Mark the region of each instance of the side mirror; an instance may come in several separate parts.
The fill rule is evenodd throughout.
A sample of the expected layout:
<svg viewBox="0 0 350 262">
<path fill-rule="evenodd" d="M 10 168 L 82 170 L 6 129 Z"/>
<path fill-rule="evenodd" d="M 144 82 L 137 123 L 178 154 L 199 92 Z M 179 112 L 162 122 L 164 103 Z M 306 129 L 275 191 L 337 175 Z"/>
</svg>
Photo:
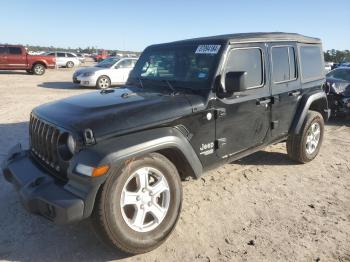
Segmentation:
<svg viewBox="0 0 350 262">
<path fill-rule="evenodd" d="M 236 92 L 240 92 L 245 90 L 247 89 L 245 81 L 247 73 L 246 71 L 242 71 L 238 72 L 230 72 L 226 73 L 225 78 L 225 90 L 228 94 L 232 94 Z"/>
</svg>

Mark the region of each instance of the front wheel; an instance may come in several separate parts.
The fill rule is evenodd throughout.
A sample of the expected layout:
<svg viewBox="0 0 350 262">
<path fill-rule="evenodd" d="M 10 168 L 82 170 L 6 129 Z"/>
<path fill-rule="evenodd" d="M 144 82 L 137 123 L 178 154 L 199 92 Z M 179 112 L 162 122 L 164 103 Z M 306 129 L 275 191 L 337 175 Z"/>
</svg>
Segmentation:
<svg viewBox="0 0 350 262">
<path fill-rule="evenodd" d="M 74 63 L 72 61 L 68 61 L 66 64 L 67 69 L 68 68 L 70 68 L 74 67 Z"/>
<path fill-rule="evenodd" d="M 305 119 L 302 127 L 298 135 L 291 134 L 287 140 L 287 151 L 290 158 L 296 161 L 301 163 L 305 163 L 309 162 L 315 158 L 318 154 L 323 141 L 324 129 L 324 120 L 322 116 L 319 112 L 309 111 Z"/>
<path fill-rule="evenodd" d="M 102 187 L 98 195 L 92 217 L 93 225 L 99 235 L 109 243 L 125 252 L 133 254 L 145 253 L 154 249 L 164 242 L 175 227 L 179 217 L 182 203 L 182 189 L 180 177 L 174 165 L 164 156 L 156 153 L 152 153 L 140 158 L 133 160 L 121 169 L 112 171 L 105 183 Z"/>
<path fill-rule="evenodd" d="M 110 77 L 104 76 L 100 76 L 97 80 L 96 87 L 97 85 L 97 88 L 101 89 L 105 89 L 110 87 L 111 86 L 111 82 L 109 78 Z"/>
<path fill-rule="evenodd" d="M 36 75 L 43 75 L 45 72 L 45 66 L 41 64 L 35 64 L 32 68 L 32 72 Z"/>
</svg>

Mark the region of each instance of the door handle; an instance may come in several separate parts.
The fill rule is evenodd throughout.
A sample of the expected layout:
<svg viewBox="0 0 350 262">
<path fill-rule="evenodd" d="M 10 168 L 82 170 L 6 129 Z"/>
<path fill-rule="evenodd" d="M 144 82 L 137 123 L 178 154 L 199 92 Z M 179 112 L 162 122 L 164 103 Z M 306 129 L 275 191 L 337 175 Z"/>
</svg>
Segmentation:
<svg viewBox="0 0 350 262">
<path fill-rule="evenodd" d="M 264 98 L 257 100 L 257 103 L 255 104 L 260 105 L 267 105 L 271 103 L 271 99 L 269 98 Z"/>
<path fill-rule="evenodd" d="M 294 96 L 295 97 L 300 95 L 302 93 L 299 91 L 295 91 L 287 93 L 290 95 L 288 96 Z"/>
</svg>

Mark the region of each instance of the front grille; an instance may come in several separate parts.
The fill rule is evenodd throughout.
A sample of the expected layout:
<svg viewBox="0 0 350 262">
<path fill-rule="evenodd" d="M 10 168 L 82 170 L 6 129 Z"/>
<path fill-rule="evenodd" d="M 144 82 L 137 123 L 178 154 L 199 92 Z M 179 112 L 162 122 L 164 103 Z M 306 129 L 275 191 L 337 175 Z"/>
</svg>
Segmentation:
<svg viewBox="0 0 350 262">
<path fill-rule="evenodd" d="M 38 118 L 32 114 L 30 118 L 29 128 L 30 142 L 30 148 L 34 156 L 42 163 L 56 172 L 61 172 L 60 164 L 60 160 L 58 155 L 57 146 L 60 133 L 60 130 L 54 126 Z"/>
</svg>

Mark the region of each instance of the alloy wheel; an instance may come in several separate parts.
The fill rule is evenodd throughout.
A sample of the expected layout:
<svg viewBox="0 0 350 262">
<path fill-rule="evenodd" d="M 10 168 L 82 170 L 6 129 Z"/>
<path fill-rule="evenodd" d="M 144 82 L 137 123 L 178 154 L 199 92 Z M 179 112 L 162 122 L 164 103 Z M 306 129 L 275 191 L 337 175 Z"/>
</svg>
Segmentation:
<svg viewBox="0 0 350 262">
<path fill-rule="evenodd" d="M 307 132 L 306 143 L 306 152 L 309 154 L 313 154 L 315 151 L 319 143 L 320 138 L 321 130 L 319 123 L 313 123 Z"/>
<path fill-rule="evenodd" d="M 130 228 L 138 232 L 148 232 L 158 227 L 165 217 L 169 208 L 170 200 L 170 189 L 166 177 L 157 169 L 149 167 L 144 167 L 135 171 L 128 179 L 123 188 L 120 203 L 123 219 Z"/>
</svg>

